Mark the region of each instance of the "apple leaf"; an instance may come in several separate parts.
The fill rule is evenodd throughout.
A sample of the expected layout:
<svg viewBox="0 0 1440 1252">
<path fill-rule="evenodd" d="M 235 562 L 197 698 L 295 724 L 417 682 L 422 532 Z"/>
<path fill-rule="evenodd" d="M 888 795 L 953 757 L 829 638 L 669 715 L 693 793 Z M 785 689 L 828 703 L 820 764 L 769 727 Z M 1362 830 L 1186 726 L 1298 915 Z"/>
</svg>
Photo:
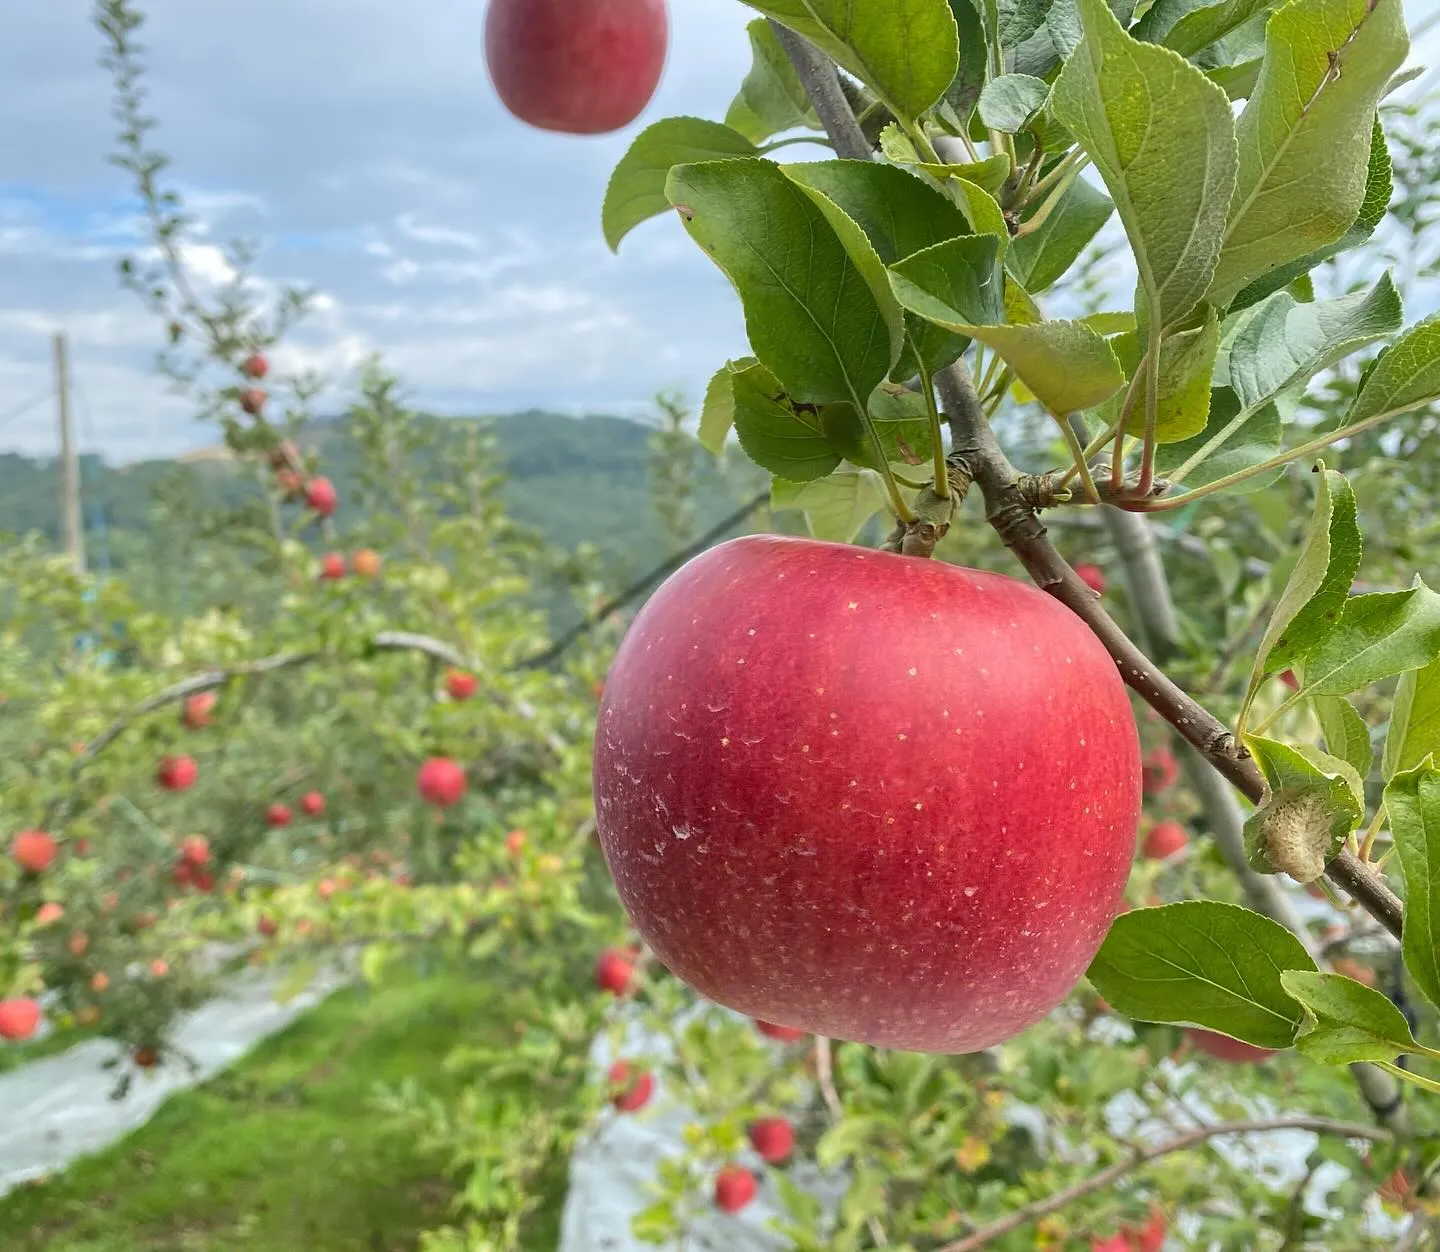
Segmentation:
<svg viewBox="0 0 1440 1252">
<path fill-rule="evenodd" d="M 1417 577 L 1410 589 L 1352 597 L 1346 601 L 1339 622 L 1305 660 L 1302 691 L 1308 693 L 1345 695 L 1391 675 L 1426 666 L 1440 656 L 1440 597 Z"/>
<path fill-rule="evenodd" d="M 1230 385 L 1246 408 L 1253 408 L 1278 393 L 1304 385 L 1311 377 L 1366 345 L 1399 331 L 1403 318 L 1400 298 L 1387 271 L 1370 290 L 1327 300 L 1299 302 L 1287 291 L 1278 292 L 1226 322 L 1226 345 L 1217 374 L 1217 382 Z"/>
<path fill-rule="evenodd" d="M 697 434 L 697 441 L 716 457 L 722 453 L 734 423 L 735 403 L 732 378 L 737 366 L 743 369 L 755 363 L 753 358 L 744 358 L 738 362 L 728 362 L 714 373 L 706 389 L 701 410 Z"/>
<path fill-rule="evenodd" d="M 956 75 L 945 91 L 937 110 L 941 117 L 958 132 L 967 132 L 980 92 L 986 80 L 988 65 L 988 46 L 978 7 L 972 0 L 949 0 L 959 35 L 959 60 Z"/>
<path fill-rule="evenodd" d="M 995 198 L 985 189 L 963 177 L 952 176 L 951 182 L 958 194 L 960 207 L 974 233 L 992 235 L 998 239 L 999 254 L 1003 257 L 1010 243 L 1010 236 L 1003 212 Z"/>
<path fill-rule="evenodd" d="M 1024 74 L 1003 74 L 990 79 L 981 92 L 978 102 L 978 110 L 982 123 L 989 129 L 1008 134 L 1021 132 L 1043 108 L 1049 95 L 1050 87 L 1043 79 Z"/>
<path fill-rule="evenodd" d="M 1363 380 L 1359 392 L 1344 420 L 1346 426 L 1403 414 L 1440 398 L 1440 315 L 1433 315 L 1405 332 L 1379 356 Z"/>
<path fill-rule="evenodd" d="M 892 364 L 890 329 L 874 295 L 819 207 L 774 164 L 761 159 L 676 166 L 670 174 L 666 190 L 691 235 L 722 269 L 740 294 L 753 355 L 781 382 L 793 401 L 814 404 L 850 401 L 858 411 Z"/>
<path fill-rule="evenodd" d="M 1269 739 L 1246 735 L 1245 741 L 1264 777 L 1268 788 L 1264 802 L 1245 822 L 1244 831 L 1249 864 L 1258 872 L 1268 874 L 1284 872 L 1302 883 L 1316 880 L 1340 849 L 1346 836 L 1364 820 L 1363 782 L 1349 763 L 1313 749 L 1297 748 Z"/>
<path fill-rule="evenodd" d="M 889 0 L 885 3 L 859 3 L 852 0 L 746 0 L 746 4 L 807 38 L 873 90 L 896 116 L 913 121 L 937 102 L 953 82 L 960 67 L 957 23 L 947 0 Z"/>
<path fill-rule="evenodd" d="M 757 144 L 780 132 L 798 128 L 820 129 L 818 118 L 791 62 L 767 20 L 760 18 L 748 23 L 747 30 L 752 51 L 752 65 L 726 115 L 726 125 Z"/>
<path fill-rule="evenodd" d="M 666 196 L 666 182 L 671 169 L 679 164 L 758 156 L 758 148 L 746 136 L 724 125 L 695 117 L 672 117 L 656 122 L 641 132 L 616 166 L 609 181 L 602 208 L 602 226 L 607 243 L 613 252 L 635 226 L 672 208 Z"/>
<path fill-rule="evenodd" d="M 1420 766 L 1394 775 L 1385 787 L 1384 800 L 1396 851 L 1404 875 L 1406 909 L 1401 951 L 1407 970 L 1432 1004 L 1440 1005 L 1440 771 L 1429 756 Z"/>
<path fill-rule="evenodd" d="M 1425 666 L 1402 674 L 1395 691 L 1382 759 L 1382 775 L 1387 781 L 1400 772 L 1414 768 L 1432 754 L 1440 754 L 1440 658 Z"/>
<path fill-rule="evenodd" d="M 1161 342 L 1159 356 L 1156 437 L 1160 444 L 1176 443 L 1191 438 L 1206 428 L 1211 398 L 1211 379 L 1220 342 L 1219 318 L 1212 306 L 1204 306 L 1203 319 L 1200 324 L 1166 335 Z M 1146 380 L 1142 374 L 1136 400 L 1127 425 L 1129 433 L 1142 437 L 1146 427 Z"/>
<path fill-rule="evenodd" d="M 1408 42 L 1400 0 L 1292 0 L 1276 11 L 1266 26 L 1266 55 L 1259 79 L 1236 125 L 1241 157 L 1234 199 L 1210 296 L 1211 302 L 1225 308 L 1256 276 L 1340 239 L 1356 220 L 1364 203 L 1374 116 L 1382 90 L 1406 57 Z"/>
<path fill-rule="evenodd" d="M 1211 390 L 1209 417 L 1205 429 L 1187 440 L 1162 446 L 1156 454 L 1156 471 L 1162 477 L 1172 477 L 1184 466 L 1186 487 L 1193 489 L 1264 461 L 1279 453 L 1282 442 L 1283 425 L 1281 413 L 1273 401 L 1247 413 L 1243 411 L 1234 392 L 1229 387 L 1216 387 Z M 1235 484 L 1230 490 L 1240 493 L 1259 491 L 1284 474 L 1284 466 Z"/>
<path fill-rule="evenodd" d="M 1007 264 L 1009 269 L 1031 294 L 1043 291 L 1064 276 L 1081 253 L 1108 220 L 1114 209 L 1112 201 L 1083 178 L 1076 178 L 1040 226 L 1030 233 L 1021 235 L 1011 241 Z"/>
<path fill-rule="evenodd" d="M 1118 1012 L 1140 1020 L 1216 1030 L 1262 1048 L 1290 1047 L 1303 1014 L 1279 981 L 1282 970 L 1315 970 L 1315 964 L 1294 934 L 1268 917 L 1235 905 L 1211 901 L 1188 901 L 1131 911 L 1118 916 L 1088 971 L 1088 978 Z"/>
<path fill-rule="evenodd" d="M 1327 259 L 1365 243 L 1385 216 L 1393 193 L 1392 164 L 1378 114 L 1373 123 L 1367 167 L 1366 187 L 1360 211 L 1355 221 L 1338 240 L 1297 259 L 1275 267 L 1246 286 L 1230 304 L 1232 310 L 1241 309 L 1288 285 Z"/>
<path fill-rule="evenodd" d="M 1343 696 L 1313 696 L 1310 701 L 1320 723 L 1328 754 L 1348 763 L 1362 780 L 1368 776 L 1373 764 L 1374 754 L 1369 729 L 1360 714 Z"/>
<path fill-rule="evenodd" d="M 1417 1048 L 1404 1014 L 1382 993 L 1341 975 L 1292 969 L 1281 974 L 1282 987 L 1304 1009 L 1305 1021 L 1295 1042 L 1298 1050 L 1318 1062 L 1335 1065 L 1364 1061 L 1390 1063 L 1399 1055 Z"/>
<path fill-rule="evenodd" d="M 845 449 L 864 439 L 864 429 L 855 410 L 843 402 L 821 406 L 798 406 L 789 401 L 776 377 L 758 363 L 731 376 L 735 427 L 742 449 L 755 463 L 773 475 L 797 483 L 809 482 L 833 472 L 844 457 Z"/>
<path fill-rule="evenodd" d="M 1233 30 L 1273 7 L 1277 0 L 1221 0 L 1217 3 L 1206 3 L 1202 0 L 1157 0 L 1132 29 L 1138 39 L 1162 44 L 1184 56 L 1189 57 L 1219 40 Z"/>
<path fill-rule="evenodd" d="M 773 479 L 771 493 L 772 507 L 778 511 L 799 510 L 805 513 L 808 528 L 815 539 L 850 543 L 870 518 L 888 507 L 888 497 L 880 474 L 870 469 L 844 466 L 826 477 L 800 484 L 777 478 Z"/>
<path fill-rule="evenodd" d="M 1013 166 L 1008 153 L 999 152 L 975 162 L 953 163 L 938 163 L 924 160 L 919 155 L 911 138 L 897 124 L 891 123 L 882 130 L 880 137 L 880 151 L 892 163 L 918 171 L 932 180 L 932 188 L 950 178 L 962 178 L 990 193 L 996 193 L 1010 176 Z"/>
<path fill-rule="evenodd" d="M 1051 109 L 1089 155 L 1113 198 L 1134 253 L 1149 316 L 1161 327 L 1175 325 L 1199 303 L 1211 281 L 1235 181 L 1237 154 L 1232 112 L 1224 92 L 1176 53 L 1130 37 L 1102 0 L 1077 0 L 1085 38 L 1065 64 L 1051 92 Z"/>
<path fill-rule="evenodd" d="M 965 335 L 972 325 L 997 325 L 1005 321 L 1004 284 L 998 257 L 999 240 L 989 233 L 958 237 L 911 254 L 889 266 L 891 285 L 902 306 L 922 318 Z"/>
</svg>

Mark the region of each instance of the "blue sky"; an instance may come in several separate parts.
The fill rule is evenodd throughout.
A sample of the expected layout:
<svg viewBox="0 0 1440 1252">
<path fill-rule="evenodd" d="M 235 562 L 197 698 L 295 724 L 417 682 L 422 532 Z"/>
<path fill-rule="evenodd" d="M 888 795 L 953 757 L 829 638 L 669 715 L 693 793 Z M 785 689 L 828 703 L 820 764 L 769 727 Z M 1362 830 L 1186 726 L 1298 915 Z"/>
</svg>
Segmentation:
<svg viewBox="0 0 1440 1252">
<path fill-rule="evenodd" d="M 203 278 L 224 273 L 217 246 L 238 235 L 264 241 L 256 270 L 263 287 L 300 282 L 321 292 L 317 308 L 277 366 L 320 370 L 334 385 L 319 407 L 343 405 L 358 361 L 377 349 L 404 378 L 416 402 L 443 413 L 500 413 L 536 406 L 575 412 L 643 412 L 656 389 L 677 386 L 696 399 L 714 367 L 744 348 L 738 305 L 724 280 L 668 218 L 642 226 L 614 257 L 600 238 L 599 209 L 608 173 L 640 125 L 677 112 L 721 117 L 749 61 L 744 25 L 755 14 L 736 0 L 672 0 L 672 53 L 659 93 L 640 122 L 621 135 L 586 139 L 538 134 L 509 117 L 495 99 L 483 62 L 483 0 L 146 0 L 153 111 L 162 119 L 159 137 L 201 228 L 191 258 Z M 114 264 L 139 238 L 123 173 L 105 164 L 110 144 L 109 90 L 86 0 L 5 5 L 0 25 L 0 450 L 52 451 L 56 437 L 49 404 L 6 417 L 49 386 L 50 334 L 60 328 L 70 334 L 82 441 L 117 461 L 166 454 L 215 441 L 152 368 L 160 327 L 115 280 Z M 1412 26 L 1436 4 L 1411 3 Z M 1433 33 L 1422 50 L 1440 62 Z"/>
</svg>

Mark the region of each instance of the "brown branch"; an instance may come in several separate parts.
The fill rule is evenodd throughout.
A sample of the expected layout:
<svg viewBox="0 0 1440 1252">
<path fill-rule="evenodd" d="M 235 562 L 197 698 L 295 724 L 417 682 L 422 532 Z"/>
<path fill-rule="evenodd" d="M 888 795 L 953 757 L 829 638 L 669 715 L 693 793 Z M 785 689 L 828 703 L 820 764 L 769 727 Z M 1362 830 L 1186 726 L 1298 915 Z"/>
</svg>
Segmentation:
<svg viewBox="0 0 1440 1252">
<path fill-rule="evenodd" d="M 940 1248 L 935 1252 L 975 1252 L 1016 1229 L 1046 1216 L 1093 1192 L 1103 1189 L 1155 1159 L 1196 1146 L 1214 1137 L 1286 1130 L 1307 1130 L 1319 1134 L 1384 1142 L 1392 1137 L 1389 1131 L 1377 1127 L 1298 1115 L 1246 1122 L 1228 1122 L 1198 1127 L 1169 1140 L 1136 1150 L 1131 1156 L 1061 1191 L 1019 1209 L 1009 1215 Z"/>
<path fill-rule="evenodd" d="M 873 157 L 872 146 L 866 138 L 845 96 L 833 62 L 803 37 L 771 18 L 770 26 L 795 68 L 800 81 L 811 101 L 837 155 L 846 159 L 869 160 Z"/>
</svg>

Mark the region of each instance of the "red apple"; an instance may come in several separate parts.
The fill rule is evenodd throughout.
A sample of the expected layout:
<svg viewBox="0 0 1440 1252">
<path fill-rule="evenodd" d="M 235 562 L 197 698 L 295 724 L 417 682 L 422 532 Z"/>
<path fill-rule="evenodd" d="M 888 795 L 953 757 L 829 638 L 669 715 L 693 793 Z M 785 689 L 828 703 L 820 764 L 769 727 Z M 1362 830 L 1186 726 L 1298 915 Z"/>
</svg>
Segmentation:
<svg viewBox="0 0 1440 1252">
<path fill-rule="evenodd" d="M 267 398 L 266 392 L 262 388 L 252 387 L 241 390 L 238 397 L 240 406 L 245 413 L 253 416 L 259 414 L 263 408 Z"/>
<path fill-rule="evenodd" d="M 596 986 L 617 996 L 626 994 L 630 988 L 634 974 L 634 965 L 626 955 L 613 948 L 604 950 L 597 959 L 594 969 L 594 977 Z"/>
<path fill-rule="evenodd" d="M 262 915 L 257 922 L 257 932 L 263 937 L 269 938 L 274 936 L 278 930 L 278 925 L 274 918 L 267 915 Z"/>
<path fill-rule="evenodd" d="M 1338 956 L 1332 962 L 1333 972 L 1374 988 L 1378 982 L 1378 976 L 1374 967 L 1352 957 Z"/>
<path fill-rule="evenodd" d="M 382 567 L 382 558 L 376 551 L 367 548 L 356 551 L 351 559 L 351 566 L 355 573 L 361 577 L 372 578 L 378 576 Z"/>
<path fill-rule="evenodd" d="M 783 1043 L 795 1042 L 805 1037 L 807 1032 L 799 1029 L 775 1024 L 757 1019 L 755 1024 L 759 1032 L 765 1036 Z"/>
<path fill-rule="evenodd" d="M 1143 1228 L 1132 1228 L 1126 1232 L 1132 1241 L 1134 1252 L 1162 1252 L 1168 1229 L 1168 1224 L 1164 1211 L 1157 1207 L 1153 1208 L 1149 1220 Z"/>
<path fill-rule="evenodd" d="M 338 507 L 338 494 L 331 480 L 326 477 L 321 476 L 313 479 L 307 484 L 305 490 L 306 500 L 310 508 L 323 517 L 331 517 Z"/>
<path fill-rule="evenodd" d="M 1106 587 L 1106 578 L 1102 569 L 1093 563 L 1086 563 L 1074 566 L 1074 573 L 1097 595 L 1102 595 Z"/>
<path fill-rule="evenodd" d="M 339 885 L 335 879 L 327 878 L 320 881 L 317 885 L 316 890 L 321 899 L 327 901 L 332 898 L 339 888 Z"/>
<path fill-rule="evenodd" d="M 0 1039 L 16 1041 L 30 1038 L 37 1031 L 41 1018 L 41 1009 L 38 1001 L 32 998 L 15 998 L 0 1001 Z"/>
<path fill-rule="evenodd" d="M 288 827 L 293 819 L 293 813 L 289 806 L 279 802 L 270 804 L 266 812 L 266 819 L 269 826 L 276 829 Z"/>
<path fill-rule="evenodd" d="M 217 693 L 208 691 L 198 693 L 187 698 L 183 705 L 182 718 L 184 725 L 191 729 L 200 729 L 210 725 L 213 720 L 212 713 L 218 701 Z"/>
<path fill-rule="evenodd" d="M 143 1046 L 136 1049 L 132 1057 L 137 1067 L 144 1069 L 154 1068 L 159 1062 L 160 1058 L 158 1048 Z"/>
<path fill-rule="evenodd" d="M 526 832 L 522 830 L 512 830 L 506 835 L 505 846 L 508 853 L 513 856 L 518 856 L 526 845 L 527 839 Z"/>
<path fill-rule="evenodd" d="M 491 0 L 486 23 L 486 59 L 491 78 L 504 105 L 516 117 L 538 128 L 576 134 L 604 133 L 626 126 L 645 108 L 657 87 L 667 52 L 668 24 L 665 0 Z"/>
<path fill-rule="evenodd" d="M 41 904 L 36 912 L 34 920 L 36 925 L 42 927 L 50 925 L 61 919 L 64 915 L 64 909 L 62 905 L 53 901 L 48 901 Z"/>
<path fill-rule="evenodd" d="M 455 701 L 464 701 L 469 699 L 475 692 L 477 688 L 477 681 L 474 675 L 464 671 L 450 670 L 446 676 L 446 690 L 451 699 Z"/>
<path fill-rule="evenodd" d="M 304 480 L 301 474 L 291 469 L 282 469 L 276 473 L 276 486 L 285 500 L 294 500 L 304 492 Z"/>
<path fill-rule="evenodd" d="M 241 366 L 241 372 L 248 377 L 254 379 L 263 379 L 268 372 L 268 361 L 262 353 L 256 352 L 250 355 Z"/>
<path fill-rule="evenodd" d="M 653 1095 L 654 1077 L 649 1071 L 637 1070 L 627 1060 L 617 1060 L 607 1073 L 612 1093 L 611 1102 L 618 1111 L 633 1112 L 643 1107 Z"/>
<path fill-rule="evenodd" d="M 714 1195 L 716 1206 L 724 1213 L 736 1213 L 748 1206 L 755 1197 L 758 1188 L 756 1178 L 749 1170 L 735 1164 L 728 1164 L 721 1169 L 716 1178 Z"/>
<path fill-rule="evenodd" d="M 1126 1233 L 1122 1232 L 1106 1239 L 1099 1236 L 1092 1236 L 1090 1252 L 1133 1252 L 1132 1245 Z"/>
<path fill-rule="evenodd" d="M 98 971 L 91 976 L 90 985 L 91 990 L 97 994 L 102 994 L 110 987 L 110 980 L 108 975 L 103 971 Z"/>
<path fill-rule="evenodd" d="M 51 834 L 38 830 L 22 830 L 14 836 L 10 849 L 13 858 L 27 873 L 40 874 L 52 865 L 58 853 L 58 843 Z"/>
<path fill-rule="evenodd" d="M 460 800 L 466 790 L 466 777 L 464 768 L 457 762 L 449 758 L 437 757 L 424 762 L 417 774 L 417 788 L 421 797 L 427 802 L 440 807 L 451 807 Z"/>
<path fill-rule="evenodd" d="M 1141 848 L 1144 857 L 1155 860 L 1164 860 L 1181 851 L 1188 844 L 1188 836 L 1183 826 L 1179 822 L 1167 820 L 1155 824 L 1144 837 Z"/>
<path fill-rule="evenodd" d="M 1298 690 L 1299 683 L 1297 678 L 1292 669 L 1288 669 L 1279 674 L 1283 683 L 1292 690 Z"/>
<path fill-rule="evenodd" d="M 347 564 L 343 555 L 336 553 L 329 553 L 322 559 L 320 576 L 323 581 L 334 581 L 343 578 L 347 571 Z"/>
<path fill-rule="evenodd" d="M 170 968 L 167 961 L 161 958 L 157 958 L 151 961 L 149 968 L 150 973 L 156 978 L 163 978 L 168 975 Z"/>
<path fill-rule="evenodd" d="M 183 791 L 194 785 L 198 777 L 198 767 L 193 758 L 187 755 L 163 757 L 157 771 L 156 781 L 161 788 L 175 792 Z"/>
<path fill-rule="evenodd" d="M 1173 786 L 1178 777 L 1179 767 L 1173 755 L 1168 749 L 1160 748 L 1146 754 L 1143 764 L 1143 788 L 1145 796 L 1153 796 L 1161 794 Z"/>
<path fill-rule="evenodd" d="M 300 807 L 305 814 L 310 817 L 318 817 L 324 814 L 326 807 L 325 797 L 319 791 L 311 791 L 303 795 L 300 800 Z"/>
<path fill-rule="evenodd" d="M 623 905 L 663 965 L 710 999 L 745 1014 L 817 1034 L 909 1050 L 965 1053 L 993 1045 L 1040 1019 L 1067 995 L 1091 960 L 1116 913 L 1133 855 L 1140 800 L 1140 751 L 1128 697 L 1109 654 L 1075 614 L 1028 583 L 939 562 L 781 536 L 750 536 L 709 549 L 667 580 L 638 614 L 611 668 L 599 713 L 593 771 L 599 839 Z"/>
<path fill-rule="evenodd" d="M 1186 1035 L 1198 1049 L 1216 1058 L 1237 1063 L 1258 1062 L 1276 1055 L 1276 1050 L 1260 1048 L 1222 1034 L 1196 1028 L 1187 1028 Z"/>
<path fill-rule="evenodd" d="M 181 854 L 184 861 L 190 865 L 198 867 L 206 865 L 210 859 L 210 848 L 206 837 L 199 835 L 187 836 L 182 842 Z"/>
<path fill-rule="evenodd" d="M 768 1164 L 779 1164 L 783 1162 L 793 1153 L 795 1139 L 794 1129 L 786 1118 L 776 1117 L 758 1120 L 749 1127 L 748 1136 L 752 1147 Z"/>
</svg>

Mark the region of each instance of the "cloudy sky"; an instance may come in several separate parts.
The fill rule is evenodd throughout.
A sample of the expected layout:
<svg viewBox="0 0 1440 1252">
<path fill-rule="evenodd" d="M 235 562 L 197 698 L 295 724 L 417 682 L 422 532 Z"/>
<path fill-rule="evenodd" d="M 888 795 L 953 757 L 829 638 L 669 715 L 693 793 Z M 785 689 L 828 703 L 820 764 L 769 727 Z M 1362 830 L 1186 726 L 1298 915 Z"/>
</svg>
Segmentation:
<svg viewBox="0 0 1440 1252">
<path fill-rule="evenodd" d="M 660 91 L 640 123 L 622 135 L 584 139 L 540 134 L 513 120 L 496 101 L 483 62 L 483 0 L 145 0 L 153 108 L 163 124 L 158 136 L 200 229 L 190 258 L 203 278 L 222 272 L 218 245 L 238 236 L 264 241 L 257 272 L 265 284 L 302 283 L 322 293 L 304 332 L 276 364 L 319 369 L 335 383 L 322 408 L 342 405 L 356 363 L 377 349 L 404 378 L 418 403 L 444 413 L 500 413 L 537 405 L 573 412 L 638 412 L 660 387 L 680 387 L 696 398 L 713 368 L 744 344 L 737 305 L 726 283 L 671 220 L 643 225 L 613 257 L 600 237 L 599 208 L 607 175 L 641 124 L 676 112 L 720 117 L 748 63 L 747 9 L 735 0 L 672 0 L 672 55 Z M 63 328 L 71 338 L 81 442 L 118 461 L 168 453 L 214 441 L 152 369 L 160 326 L 115 280 L 114 264 L 139 239 L 124 173 L 105 164 L 113 130 L 88 0 L 34 0 L 0 6 L 0 450 L 51 451 L 55 425 L 48 395 L 51 333 Z M 1411 0 L 1413 25 L 1437 0 Z"/>
</svg>

